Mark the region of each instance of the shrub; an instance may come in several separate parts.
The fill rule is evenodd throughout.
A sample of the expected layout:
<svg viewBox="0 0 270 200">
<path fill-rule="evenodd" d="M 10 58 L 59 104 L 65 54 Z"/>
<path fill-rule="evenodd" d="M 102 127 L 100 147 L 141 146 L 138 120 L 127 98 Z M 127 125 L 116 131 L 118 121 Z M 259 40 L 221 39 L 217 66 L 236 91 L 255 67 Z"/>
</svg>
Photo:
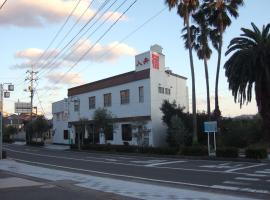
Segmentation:
<svg viewBox="0 0 270 200">
<path fill-rule="evenodd" d="M 179 153 L 181 154 L 179 155 L 192 156 L 204 156 L 208 155 L 208 151 L 207 147 L 203 146 L 193 146 L 189 147 L 185 147 L 181 148 Z"/>
<path fill-rule="evenodd" d="M 3 142 L 6 143 L 13 143 L 14 141 L 13 140 L 9 138 L 3 137 Z"/>
<path fill-rule="evenodd" d="M 27 142 L 27 145 L 34 146 L 44 146 L 44 142 L 43 141 L 39 142 L 31 141 L 32 142 Z"/>
<path fill-rule="evenodd" d="M 2 151 L 2 159 L 6 159 L 7 155 L 6 151 Z"/>
<path fill-rule="evenodd" d="M 245 152 L 246 158 L 260 159 L 264 159 L 267 158 L 268 155 L 267 150 L 266 148 L 254 147 L 250 147 L 246 149 Z"/>
<path fill-rule="evenodd" d="M 235 158 L 239 157 L 238 156 L 238 148 L 232 147 L 225 147 L 221 148 L 218 148 L 216 151 L 216 156 L 219 157 Z"/>
</svg>

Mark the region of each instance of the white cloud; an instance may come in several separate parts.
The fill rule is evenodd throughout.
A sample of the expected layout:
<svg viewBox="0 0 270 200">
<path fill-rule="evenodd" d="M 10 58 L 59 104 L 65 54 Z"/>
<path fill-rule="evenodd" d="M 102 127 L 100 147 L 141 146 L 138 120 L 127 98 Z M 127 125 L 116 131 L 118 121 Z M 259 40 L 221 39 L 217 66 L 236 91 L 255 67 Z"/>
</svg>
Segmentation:
<svg viewBox="0 0 270 200">
<path fill-rule="evenodd" d="M 55 83 L 66 85 L 80 85 L 85 83 L 81 74 L 77 73 L 70 72 L 66 74 L 64 73 L 53 73 L 46 76 L 47 80 L 52 84 L 57 84 Z"/>
<path fill-rule="evenodd" d="M 0 13 L 0 25 L 4 25 L 9 26 L 9 25 L 23 27 L 30 27 L 41 26 L 47 23 L 56 23 L 65 20 L 68 15 L 70 14 L 74 7 L 77 3 L 77 1 L 73 0 L 18 0 L 14 1 L 10 1 L 5 5 L 5 9 L 2 9 Z M 77 8 L 73 14 L 73 17 L 77 18 L 87 9 L 89 5 L 89 1 L 81 1 Z M 89 8 L 83 17 L 83 20 L 87 20 L 96 13 L 96 10 Z M 122 13 L 117 13 L 109 20 L 114 20 L 114 17 Z M 124 19 L 128 18 L 125 15 L 123 18 Z"/>
<path fill-rule="evenodd" d="M 83 58 L 84 61 L 103 62 L 112 62 L 117 60 L 118 59 L 122 56 L 133 56 L 136 54 L 136 50 L 132 47 L 131 47 L 124 43 L 114 42 L 111 43 L 107 45 L 96 44 L 94 47 L 92 42 L 88 40 L 84 42 L 82 41 L 84 40 L 80 40 L 73 48 L 73 51 L 72 56 L 69 57 L 68 60 L 77 60 L 90 49 L 91 49 L 87 55 Z"/>
<path fill-rule="evenodd" d="M 58 58 L 61 57 L 59 50 L 55 49 L 50 50 L 44 53 L 44 50 L 35 48 L 30 48 L 19 51 L 15 53 L 15 58 L 25 59 L 25 61 L 16 64 L 10 67 L 13 69 L 29 69 L 33 65 L 35 69 L 46 68 L 52 68 L 67 67 L 71 66 L 74 62 L 78 61 L 81 56 L 88 50 L 92 47 L 93 43 L 87 39 L 84 43 L 83 41 L 85 40 L 81 40 L 75 44 L 71 51 L 71 55 L 64 60 L 59 60 Z M 124 43 L 114 42 L 106 45 L 97 44 L 83 59 L 84 61 L 101 62 L 114 62 L 122 56 L 133 56 L 136 54 L 136 50 L 132 47 Z M 56 56 L 59 54 L 57 58 Z"/>
</svg>

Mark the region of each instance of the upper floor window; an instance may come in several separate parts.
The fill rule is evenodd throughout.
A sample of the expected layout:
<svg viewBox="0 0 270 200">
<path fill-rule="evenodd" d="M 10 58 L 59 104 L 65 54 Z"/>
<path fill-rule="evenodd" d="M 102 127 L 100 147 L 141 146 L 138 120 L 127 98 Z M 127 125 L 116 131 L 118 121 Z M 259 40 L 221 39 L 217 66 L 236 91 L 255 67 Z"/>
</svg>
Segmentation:
<svg viewBox="0 0 270 200">
<path fill-rule="evenodd" d="M 80 101 L 79 100 L 75 100 L 74 103 L 74 112 L 78 112 L 80 109 Z"/>
<path fill-rule="evenodd" d="M 164 94 L 164 87 L 158 87 L 158 92 Z"/>
<path fill-rule="evenodd" d="M 165 88 L 165 94 L 170 95 L 170 89 L 169 88 Z"/>
<path fill-rule="evenodd" d="M 106 93 L 108 94 L 104 94 L 104 107 L 110 107 L 111 105 L 111 93 Z"/>
<path fill-rule="evenodd" d="M 128 104 L 129 102 L 129 90 L 124 90 L 120 91 L 121 104 Z"/>
<path fill-rule="evenodd" d="M 139 88 L 139 102 L 142 103 L 144 102 L 144 88 L 145 87 L 141 86 Z"/>
<path fill-rule="evenodd" d="M 91 96 L 93 97 L 89 97 L 89 109 L 95 109 L 96 104 L 96 100 L 95 96 Z"/>
</svg>

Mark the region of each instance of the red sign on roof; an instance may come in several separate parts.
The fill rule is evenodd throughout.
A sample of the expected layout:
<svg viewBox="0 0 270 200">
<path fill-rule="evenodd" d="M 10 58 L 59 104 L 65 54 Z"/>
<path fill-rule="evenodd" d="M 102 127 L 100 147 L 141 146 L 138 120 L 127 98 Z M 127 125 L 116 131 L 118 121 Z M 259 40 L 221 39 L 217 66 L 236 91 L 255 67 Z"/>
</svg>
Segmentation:
<svg viewBox="0 0 270 200">
<path fill-rule="evenodd" d="M 152 65 L 154 69 L 159 69 L 159 55 L 152 53 Z"/>
</svg>

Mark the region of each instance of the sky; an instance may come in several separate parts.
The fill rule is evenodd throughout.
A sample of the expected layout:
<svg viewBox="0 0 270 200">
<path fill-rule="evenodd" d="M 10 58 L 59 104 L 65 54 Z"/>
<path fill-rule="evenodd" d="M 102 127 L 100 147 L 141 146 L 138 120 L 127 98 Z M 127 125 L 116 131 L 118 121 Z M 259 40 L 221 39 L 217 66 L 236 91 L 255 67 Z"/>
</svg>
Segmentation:
<svg viewBox="0 0 270 200">
<path fill-rule="evenodd" d="M 31 70 L 31 66 L 38 72 L 36 76 L 37 80 L 34 84 L 36 91 L 34 97 L 34 106 L 38 107 L 38 112 L 44 112 L 47 117 L 51 117 L 51 103 L 67 97 L 67 89 L 76 86 L 130 71 L 135 70 L 134 55 L 150 50 L 150 45 L 157 44 L 162 45 L 166 60 L 166 67 L 170 68 L 173 72 L 187 77 L 191 104 L 191 81 L 188 52 L 185 48 L 180 34 L 183 27 L 183 21 L 176 13 L 175 9 L 169 10 L 164 3 L 164 0 L 137 0 L 129 10 L 124 12 L 135 0 L 38 0 L 8 0 L 0 11 L 0 83 L 14 83 L 15 91 L 11 92 L 11 97 L 4 99 L 4 111 L 14 113 L 14 103 L 18 101 L 25 102 L 30 102 L 30 93 L 26 90 L 30 84 L 25 80 L 27 76 L 26 70 Z M 219 86 L 219 98 L 222 115 L 231 117 L 240 115 L 257 114 L 257 109 L 254 95 L 251 103 L 240 108 L 239 104 L 235 102 L 228 85 L 223 66 L 228 58 L 224 54 L 231 39 L 240 35 L 240 27 L 251 28 L 251 22 L 255 23 L 259 28 L 268 23 L 270 18 L 269 14 L 270 0 L 264 0 L 256 1 L 252 0 L 244 0 L 245 5 L 239 8 L 239 17 L 232 20 L 232 25 L 225 31 Z M 195 75 L 196 79 L 197 109 L 201 111 L 206 111 L 206 96 L 205 79 L 203 62 L 196 57 L 194 52 Z M 214 89 L 217 57 L 217 53 L 213 49 L 213 54 L 209 62 L 209 71 L 211 103 L 211 109 L 214 109 Z M 86 27 L 85 25 L 90 18 L 94 18 Z M 71 16 L 63 28 L 63 26 L 69 15 Z M 111 25 L 118 19 L 120 20 L 113 26 Z M 62 26 L 62 31 L 55 37 Z M 106 35 L 103 34 L 112 26 Z M 146 23 L 149 18 L 153 19 Z M 5 0 L 0 0 L 1 4 Z M 82 58 L 83 54 L 87 55 Z"/>
</svg>

